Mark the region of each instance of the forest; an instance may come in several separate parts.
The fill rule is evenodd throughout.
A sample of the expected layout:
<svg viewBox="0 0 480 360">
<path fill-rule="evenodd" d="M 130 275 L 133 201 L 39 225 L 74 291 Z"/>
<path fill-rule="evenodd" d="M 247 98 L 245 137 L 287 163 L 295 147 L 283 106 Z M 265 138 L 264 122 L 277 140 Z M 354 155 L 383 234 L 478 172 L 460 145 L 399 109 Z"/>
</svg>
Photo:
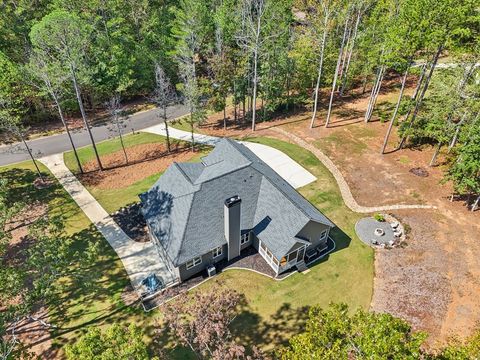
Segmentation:
<svg viewBox="0 0 480 360">
<path fill-rule="evenodd" d="M 85 1 L 41 0 L 37 1 L 6 1 L 2 3 L 0 15 L 0 126 L 5 136 L 24 141 L 29 125 L 61 120 L 69 132 L 66 118 L 81 115 L 85 128 L 90 128 L 86 113 L 134 99 L 148 99 L 157 86 L 159 70 L 168 82 L 174 84 L 175 97 L 167 97 L 165 101 L 182 101 L 190 111 L 189 122 L 192 126 L 205 120 L 207 110 L 222 111 L 228 105 L 234 106 L 235 120 L 250 122 L 253 131 L 257 122 L 267 120 L 280 112 L 299 107 L 312 109 L 311 127 L 322 132 L 320 124 L 328 127 L 334 99 L 347 96 L 352 88 L 360 86 L 370 94 L 364 122 L 370 121 L 383 83 L 387 77 L 396 76 L 402 80 L 395 109 L 381 120 L 390 122 L 382 152 L 386 151 L 389 134 L 395 127 L 401 136 L 401 143 L 389 145 L 398 148 L 428 144 L 437 148 L 430 164 L 435 165 L 439 151 L 448 147 L 448 167 L 444 178 L 455 183 L 455 195 L 469 196 L 473 201 L 472 209 L 478 207 L 480 190 L 480 129 L 479 82 L 480 16 L 477 2 L 473 0 L 385 0 L 379 1 L 295 0 L 192 0 L 170 1 L 91 0 Z M 406 78 L 415 74 L 417 82 L 413 96 L 404 95 Z M 327 119 L 317 118 L 317 106 L 322 101 L 328 101 Z M 440 58 L 446 59 L 446 66 L 436 70 Z"/>
<path fill-rule="evenodd" d="M 220 114 L 222 128 L 238 126 L 252 134 L 264 123 L 302 111 L 309 114 L 304 126 L 306 131 L 319 133 L 332 126 L 334 107 L 361 94 L 366 100 L 366 110 L 359 121 L 366 129 L 381 121 L 386 131 L 378 145 L 378 159 L 402 149 L 430 150 L 429 165 L 443 171 L 443 183 L 453 183 L 451 199 L 461 199 L 472 212 L 480 208 L 480 7 L 475 0 L 57 0 L 3 0 L 0 5 L 0 143 L 20 142 L 33 160 L 39 155 L 29 151 L 33 130 L 60 124 L 67 135 L 80 173 L 83 165 L 71 135 L 73 118 L 80 121 L 89 134 L 95 156 L 92 161 L 101 172 L 106 173 L 91 129 L 98 113 L 107 113 L 122 144 L 126 164 L 128 160 L 123 141 L 123 108 L 126 104 L 143 103 L 160 108 L 159 117 L 166 125 L 166 153 L 170 153 L 166 108 L 181 103 L 189 110 L 185 120 L 193 138 L 194 131 L 213 113 Z M 166 358 L 163 334 L 169 332 L 181 350 L 186 348 L 198 358 L 264 359 L 271 356 L 287 359 L 322 358 L 388 358 L 461 359 L 478 358 L 480 338 L 478 330 L 462 344 L 452 341 L 435 353 L 423 347 L 427 334 L 415 330 L 412 324 L 389 315 L 336 305 L 326 308 L 303 309 L 304 326 L 268 355 L 246 343 L 239 344 L 228 327 L 246 306 L 244 297 L 234 292 L 213 291 L 207 294 L 195 293 L 196 301 L 184 300 L 164 309 L 165 323 L 145 330 L 142 323 L 123 321 L 105 329 L 89 318 L 85 330 L 78 323 L 66 330 L 71 343 L 54 343 L 52 347 L 61 348 L 69 359 L 114 358 Z M 56 310 L 68 307 L 67 289 L 75 293 L 82 288 L 101 297 L 101 302 L 117 301 L 133 319 L 145 318 L 124 305 L 120 295 L 105 295 L 103 285 L 113 278 L 120 283 L 118 293 L 122 291 L 123 273 L 106 274 L 121 263 L 107 244 L 59 185 L 37 189 L 37 179 L 18 164 L 0 173 L 0 263 L 9 265 L 0 267 L 0 359 L 30 358 L 29 349 L 14 337 L 5 337 L 24 317 L 39 322 L 32 314 L 47 305 Z M 47 202 L 61 213 L 31 224 L 28 237 L 36 240 L 17 260 L 9 251 L 10 233 L 28 205 L 41 203 L 37 199 Z M 328 177 L 313 198 L 326 203 L 335 197 L 325 183 L 335 181 Z M 395 91 L 393 106 L 382 110 L 379 98 L 386 87 Z M 86 223 L 92 227 L 74 236 L 64 233 L 64 227 Z M 65 334 L 55 327 L 59 317 L 44 324 L 57 338 Z M 442 267 L 453 257 L 468 262 L 448 247 L 449 260 L 437 254 Z M 47 173 L 33 161 L 32 169 L 42 177 Z M 320 168 L 320 163 L 306 157 L 305 164 Z M 351 212 L 337 218 L 356 221 Z M 145 341 L 147 331 L 154 332 L 152 343 Z M 301 152 L 302 147 L 291 147 L 288 155 Z M 456 228 L 455 240 L 466 249 Z M 461 270 L 464 275 L 475 279 L 474 272 Z M 60 217 L 67 214 L 71 217 L 68 224 Z M 440 239 L 435 239 L 432 246 L 441 247 Z M 440 287 L 436 277 L 433 291 Z M 339 195 L 338 207 L 345 205 Z M 335 271 L 332 277 L 344 279 Z"/>
</svg>

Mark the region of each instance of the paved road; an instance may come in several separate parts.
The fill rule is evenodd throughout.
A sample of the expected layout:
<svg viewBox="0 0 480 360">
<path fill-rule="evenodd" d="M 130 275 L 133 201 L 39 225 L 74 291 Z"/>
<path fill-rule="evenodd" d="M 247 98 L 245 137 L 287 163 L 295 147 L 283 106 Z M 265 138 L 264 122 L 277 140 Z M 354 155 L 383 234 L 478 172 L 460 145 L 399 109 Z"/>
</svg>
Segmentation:
<svg viewBox="0 0 480 360">
<path fill-rule="evenodd" d="M 27 142 L 36 157 L 47 156 L 71 150 L 71 146 L 67 136 L 65 133 L 36 139 Z M 0 146 L 0 166 L 15 163 L 29 159 L 28 153 L 22 144 L 17 144 L 19 143 L 5 146 Z M 130 119 L 130 123 L 127 128 L 130 132 L 132 128 L 137 131 L 160 123 L 157 113 L 157 109 L 150 110 L 131 115 Z M 82 129 L 71 133 L 74 142 L 77 147 L 85 146 L 91 144 L 86 129 Z M 113 134 L 108 130 L 107 125 L 102 125 L 91 128 L 95 141 L 102 141 L 110 138 Z M 169 107 L 168 116 L 171 119 L 184 115 L 188 112 L 185 107 L 180 105 Z"/>
</svg>

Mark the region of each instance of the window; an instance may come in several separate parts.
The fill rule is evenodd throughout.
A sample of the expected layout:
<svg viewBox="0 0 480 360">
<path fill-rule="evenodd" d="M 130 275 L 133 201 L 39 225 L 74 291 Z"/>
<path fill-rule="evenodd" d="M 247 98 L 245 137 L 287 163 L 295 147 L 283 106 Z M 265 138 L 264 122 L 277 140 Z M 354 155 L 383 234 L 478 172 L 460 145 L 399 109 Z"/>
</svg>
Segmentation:
<svg viewBox="0 0 480 360">
<path fill-rule="evenodd" d="M 263 243 L 261 243 L 261 248 L 265 251 L 267 251 L 267 248 L 265 244 Z"/>
<path fill-rule="evenodd" d="M 249 243 L 250 237 L 250 233 L 248 232 L 249 233 L 245 233 L 241 235 L 241 237 L 240 244 L 243 245 L 247 243 L 248 241 Z"/>
<path fill-rule="evenodd" d="M 213 255 L 213 258 L 216 258 L 222 255 L 222 246 L 216 248 L 212 251 Z"/>
<path fill-rule="evenodd" d="M 296 259 L 297 255 L 297 251 L 295 251 L 291 253 L 288 256 L 288 262 L 290 262 Z"/>
<path fill-rule="evenodd" d="M 201 257 L 197 257 L 191 260 L 186 263 L 186 269 L 188 270 L 202 263 L 202 259 Z"/>
<path fill-rule="evenodd" d="M 327 235 L 327 230 L 323 230 L 320 235 L 320 240 L 326 239 L 325 238 Z"/>
</svg>

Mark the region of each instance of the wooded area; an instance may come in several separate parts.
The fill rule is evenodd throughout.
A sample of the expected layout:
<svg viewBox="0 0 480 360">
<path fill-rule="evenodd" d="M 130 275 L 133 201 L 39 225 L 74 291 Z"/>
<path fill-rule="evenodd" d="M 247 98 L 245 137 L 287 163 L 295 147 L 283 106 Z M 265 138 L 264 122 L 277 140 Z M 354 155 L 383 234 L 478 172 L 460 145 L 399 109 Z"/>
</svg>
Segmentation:
<svg viewBox="0 0 480 360">
<path fill-rule="evenodd" d="M 453 180 L 457 194 L 472 196 L 480 194 L 480 161 L 479 82 L 479 13 L 474 0 L 337 1 L 333 0 L 223 0 L 201 1 L 193 0 L 167 1 L 93 0 L 78 2 L 43 0 L 39 1 L 8 1 L 3 3 L 0 15 L 0 127 L 18 141 L 27 141 L 26 126 L 59 118 L 68 134 L 67 116 L 81 115 L 86 129 L 91 127 L 87 114 L 106 106 L 142 97 L 162 107 L 175 101 L 183 101 L 191 112 L 188 121 L 193 132 L 194 125 L 205 120 L 207 109 L 222 111 L 232 102 L 234 109 L 234 122 L 250 122 L 253 131 L 257 122 L 267 120 L 279 112 L 301 107 L 312 108 L 311 128 L 323 123 L 328 128 L 335 99 L 347 96 L 352 89 L 360 86 L 370 94 L 364 122 L 370 122 L 385 78 L 397 75 L 402 84 L 382 149 L 395 148 L 387 139 L 396 124 L 402 137 L 399 147 L 429 144 L 437 146 L 431 165 L 435 164 L 438 152 L 448 146 L 449 168 L 445 179 Z M 416 89 L 412 97 L 403 94 L 408 75 L 417 75 Z M 317 118 L 317 105 L 329 97 L 327 119 Z M 449 65 L 435 71 L 440 56 L 447 56 Z M 102 164 L 90 132 L 99 168 Z M 169 83 L 177 84 L 161 97 Z M 109 112 L 118 121 L 117 111 Z M 120 136 L 122 126 L 116 126 Z"/>
</svg>

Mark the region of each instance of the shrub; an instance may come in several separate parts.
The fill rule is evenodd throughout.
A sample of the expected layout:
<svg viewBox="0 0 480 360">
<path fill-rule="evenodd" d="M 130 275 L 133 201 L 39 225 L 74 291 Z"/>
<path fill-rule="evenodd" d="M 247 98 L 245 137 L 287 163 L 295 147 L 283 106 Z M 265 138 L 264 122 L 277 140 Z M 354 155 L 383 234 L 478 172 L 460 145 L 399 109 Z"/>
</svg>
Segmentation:
<svg viewBox="0 0 480 360">
<path fill-rule="evenodd" d="M 381 214 L 377 213 L 375 214 L 374 214 L 373 218 L 378 221 L 380 222 L 384 222 L 385 221 L 385 217 Z"/>
</svg>

